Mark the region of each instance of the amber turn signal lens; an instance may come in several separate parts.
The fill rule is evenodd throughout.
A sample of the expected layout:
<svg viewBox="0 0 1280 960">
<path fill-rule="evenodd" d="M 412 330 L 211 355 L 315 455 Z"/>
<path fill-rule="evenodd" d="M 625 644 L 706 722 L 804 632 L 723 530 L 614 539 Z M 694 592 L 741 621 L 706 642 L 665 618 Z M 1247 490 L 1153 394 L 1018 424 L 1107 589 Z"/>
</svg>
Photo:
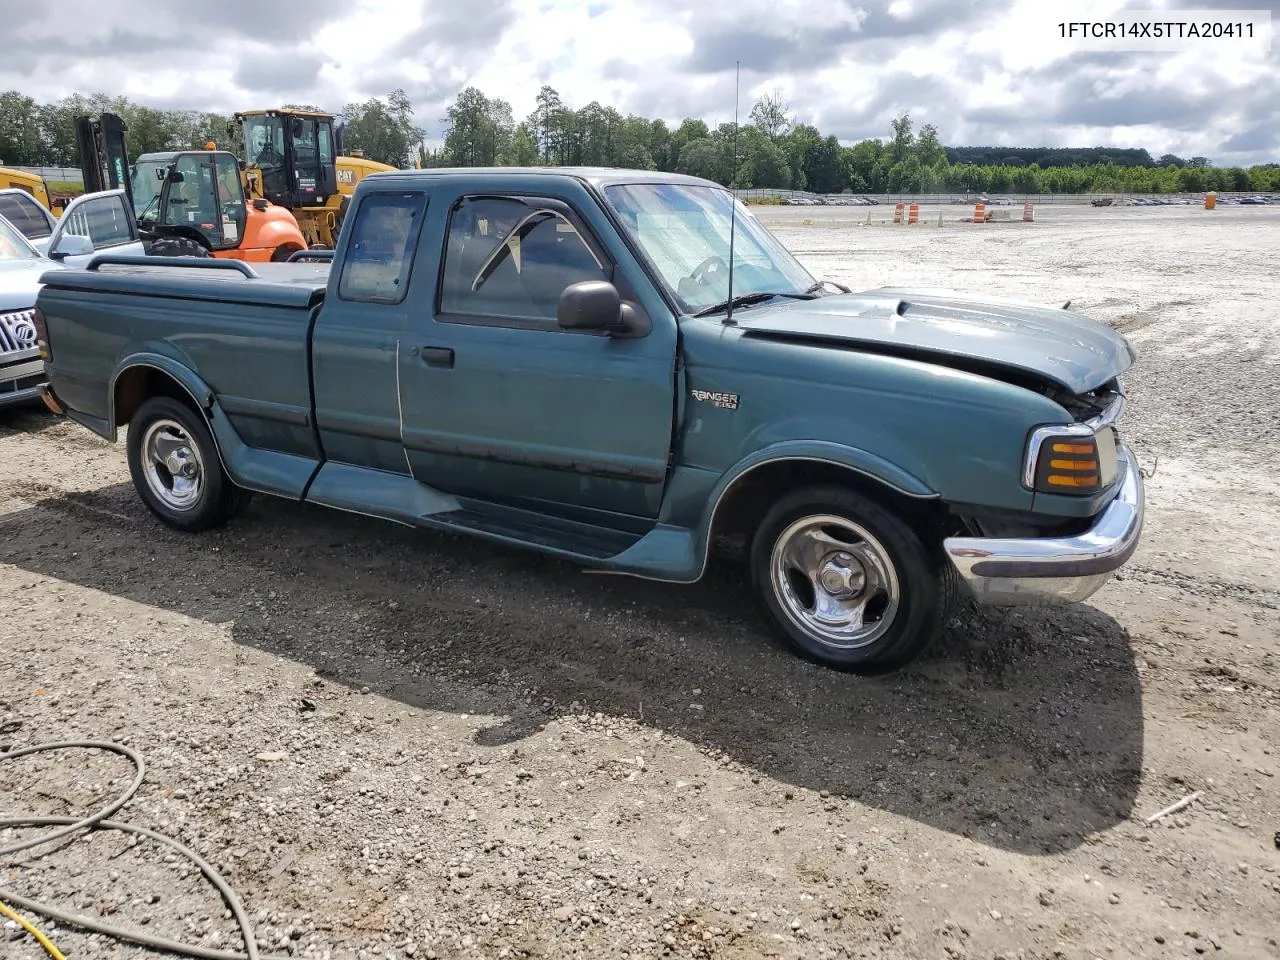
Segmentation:
<svg viewBox="0 0 1280 960">
<path fill-rule="evenodd" d="M 1042 446 L 1036 473 L 1036 490 L 1042 492 L 1067 493 L 1089 493 L 1099 488 L 1101 484 L 1100 462 L 1096 443 L 1093 438 L 1065 438 L 1051 439 Z"/>
</svg>

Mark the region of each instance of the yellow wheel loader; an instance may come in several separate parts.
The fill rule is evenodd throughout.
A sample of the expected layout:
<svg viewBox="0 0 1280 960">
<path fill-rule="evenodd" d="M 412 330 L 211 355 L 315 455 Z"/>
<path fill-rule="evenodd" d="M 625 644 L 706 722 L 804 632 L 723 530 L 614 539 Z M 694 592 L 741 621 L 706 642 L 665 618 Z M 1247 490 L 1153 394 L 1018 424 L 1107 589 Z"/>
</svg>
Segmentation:
<svg viewBox="0 0 1280 960">
<path fill-rule="evenodd" d="M 235 113 L 243 134 L 245 168 L 242 175 L 246 194 L 291 209 L 311 248 L 334 248 L 351 195 L 359 181 L 370 174 L 398 169 L 392 166 L 367 159 L 357 153 L 342 155 L 342 125 L 335 128 L 332 114 L 297 110 L 271 109 Z"/>
</svg>

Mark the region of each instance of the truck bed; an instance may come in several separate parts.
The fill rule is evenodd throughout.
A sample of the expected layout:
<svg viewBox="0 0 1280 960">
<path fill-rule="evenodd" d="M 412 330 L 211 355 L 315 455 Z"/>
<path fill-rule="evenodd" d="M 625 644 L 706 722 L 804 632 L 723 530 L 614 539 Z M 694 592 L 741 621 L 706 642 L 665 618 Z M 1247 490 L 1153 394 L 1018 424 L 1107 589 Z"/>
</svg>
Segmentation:
<svg viewBox="0 0 1280 960">
<path fill-rule="evenodd" d="M 61 289 L 171 297 L 184 300 L 209 300 L 268 306 L 309 307 L 324 297 L 330 263 L 258 263 L 249 268 L 257 276 L 249 277 L 227 260 L 211 261 L 219 267 L 211 268 L 209 260 L 192 260 L 192 265 L 176 265 L 173 261 L 187 258 L 140 258 L 158 261 L 146 264 L 134 262 L 135 258 L 119 258 L 130 262 L 119 263 L 108 260 L 95 269 L 51 271 L 42 277 L 42 284 Z"/>
<path fill-rule="evenodd" d="M 94 259 L 84 270 L 51 270 L 43 276 L 39 302 L 53 350 L 47 365 L 68 405 L 110 432 L 121 423 L 119 390 L 103 388 L 114 383 L 123 356 L 161 365 L 166 358 L 191 369 L 218 397 L 245 443 L 303 456 L 316 454 L 312 428 L 308 338 L 311 322 L 325 294 L 329 263 L 274 263 L 249 265 L 231 260 L 108 256 Z"/>
</svg>

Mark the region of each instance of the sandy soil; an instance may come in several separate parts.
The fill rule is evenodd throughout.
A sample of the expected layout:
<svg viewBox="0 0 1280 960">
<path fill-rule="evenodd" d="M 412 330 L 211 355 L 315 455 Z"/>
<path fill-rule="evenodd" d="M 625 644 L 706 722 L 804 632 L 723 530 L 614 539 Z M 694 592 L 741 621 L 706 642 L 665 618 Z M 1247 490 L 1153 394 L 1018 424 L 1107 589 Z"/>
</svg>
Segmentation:
<svg viewBox="0 0 1280 960">
<path fill-rule="evenodd" d="M 967 614 L 919 665 L 873 681 L 826 672 L 780 651 L 749 612 L 737 571 L 723 564 L 702 584 L 685 588 L 590 576 L 538 557 L 262 498 L 228 529 L 195 538 L 165 530 L 146 512 L 130 487 L 122 450 L 41 411 L 0 414 L 0 743 L 113 738 L 143 751 L 149 778 L 121 817 L 177 836 L 211 857 L 245 899 L 270 950 L 317 957 L 1131 958 L 1280 956 L 1280 662 L 1280 435 L 1279 209 L 1041 208 L 1034 224 L 864 226 L 865 209 L 776 208 L 759 213 L 815 272 L 857 287 L 921 284 L 1061 301 L 1125 330 L 1140 352 L 1123 429 L 1153 475 L 1145 541 L 1126 574 L 1071 611 Z M 0 886 L 167 936 L 240 949 L 213 889 L 153 845 L 103 833 L 47 854 L 0 861 Z M 0 810 L 73 815 L 119 790 L 131 771 L 116 758 L 74 755 L 0 765 Z M 147 952 L 45 923 L 67 956 L 135 958 Z M 1197 789 L 1203 800 L 1151 828 L 1142 818 Z M 42 957 L 34 942 L 0 939 L 0 957 Z"/>
</svg>

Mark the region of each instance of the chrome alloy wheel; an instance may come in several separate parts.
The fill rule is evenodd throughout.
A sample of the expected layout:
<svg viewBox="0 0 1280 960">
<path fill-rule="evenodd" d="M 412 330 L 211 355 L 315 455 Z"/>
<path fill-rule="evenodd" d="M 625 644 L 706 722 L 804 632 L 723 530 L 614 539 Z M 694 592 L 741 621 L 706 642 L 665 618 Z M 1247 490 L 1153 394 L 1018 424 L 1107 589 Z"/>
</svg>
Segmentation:
<svg viewBox="0 0 1280 960">
<path fill-rule="evenodd" d="M 897 573 L 887 550 L 867 529 L 845 518 L 829 514 L 801 518 L 785 528 L 775 541 L 770 560 L 771 585 L 783 611 L 801 630 L 828 647 L 853 650 L 875 642 L 891 627 L 900 606 L 901 590 Z"/>
<path fill-rule="evenodd" d="M 182 425 L 171 419 L 159 419 L 149 425 L 141 443 L 143 470 L 148 487 L 164 505 L 176 511 L 186 511 L 195 506 L 200 498 L 204 486 L 205 467 L 198 448 Z"/>
</svg>

